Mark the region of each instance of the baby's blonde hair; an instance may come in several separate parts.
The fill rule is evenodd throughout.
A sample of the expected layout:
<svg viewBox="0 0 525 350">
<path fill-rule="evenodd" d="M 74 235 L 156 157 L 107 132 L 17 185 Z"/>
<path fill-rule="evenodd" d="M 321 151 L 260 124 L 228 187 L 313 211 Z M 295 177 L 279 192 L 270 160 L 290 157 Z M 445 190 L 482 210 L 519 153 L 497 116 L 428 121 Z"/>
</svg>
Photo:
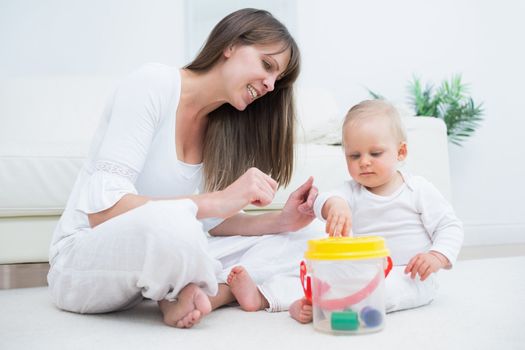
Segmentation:
<svg viewBox="0 0 525 350">
<path fill-rule="evenodd" d="M 397 110 L 392 104 L 384 100 L 378 100 L 365 100 L 352 107 L 348 112 L 345 118 L 342 129 L 343 135 L 343 143 L 344 141 L 344 134 L 345 126 L 350 123 L 365 121 L 375 117 L 382 117 L 388 120 L 390 123 L 392 133 L 396 138 L 398 142 L 406 142 L 407 139 L 405 127 Z"/>
</svg>

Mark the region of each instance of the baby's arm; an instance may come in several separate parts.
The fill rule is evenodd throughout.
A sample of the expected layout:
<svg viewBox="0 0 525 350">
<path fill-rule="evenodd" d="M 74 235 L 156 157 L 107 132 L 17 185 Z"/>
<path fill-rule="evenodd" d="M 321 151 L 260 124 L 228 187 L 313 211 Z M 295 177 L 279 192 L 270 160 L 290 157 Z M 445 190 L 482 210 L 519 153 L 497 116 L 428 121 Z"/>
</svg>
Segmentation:
<svg viewBox="0 0 525 350">
<path fill-rule="evenodd" d="M 421 178 L 419 180 L 419 193 L 418 208 L 421 214 L 420 216 L 423 224 L 432 241 L 432 245 L 429 249 L 428 253 L 433 252 L 434 255 L 440 258 L 443 264 L 442 268 L 450 269 L 455 262 L 459 253 L 462 243 L 464 234 L 461 221 L 457 218 L 451 205 L 431 183 Z"/>
<path fill-rule="evenodd" d="M 417 274 L 420 276 L 420 280 L 423 281 L 430 276 L 430 274 L 435 272 L 450 265 L 450 261 L 442 254 L 436 251 L 431 250 L 426 253 L 420 253 L 413 257 L 409 262 L 406 267 L 404 271 L 406 274 L 410 273 L 413 280 Z"/>
<path fill-rule="evenodd" d="M 351 211 L 347 201 L 340 197 L 334 196 L 328 199 L 323 206 L 321 213 L 323 217 L 326 221 L 326 232 L 331 236 L 349 236 L 350 231 L 352 222 L 351 217 Z"/>
</svg>

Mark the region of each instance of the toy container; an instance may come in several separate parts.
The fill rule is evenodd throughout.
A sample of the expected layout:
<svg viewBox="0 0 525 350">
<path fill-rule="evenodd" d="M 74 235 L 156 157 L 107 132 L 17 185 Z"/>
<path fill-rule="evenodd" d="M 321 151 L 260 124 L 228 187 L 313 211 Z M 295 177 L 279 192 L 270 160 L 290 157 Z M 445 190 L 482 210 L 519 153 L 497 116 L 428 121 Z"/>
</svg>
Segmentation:
<svg viewBox="0 0 525 350">
<path fill-rule="evenodd" d="M 384 328 L 385 318 L 385 300 L 384 279 L 392 269 L 392 262 L 383 237 L 368 236 L 366 237 L 337 237 L 308 241 L 308 248 L 305 254 L 306 263 L 301 262 L 301 280 L 306 298 L 311 301 L 313 308 L 313 324 L 315 329 L 324 332 L 339 334 L 359 334 L 379 331 Z"/>
</svg>

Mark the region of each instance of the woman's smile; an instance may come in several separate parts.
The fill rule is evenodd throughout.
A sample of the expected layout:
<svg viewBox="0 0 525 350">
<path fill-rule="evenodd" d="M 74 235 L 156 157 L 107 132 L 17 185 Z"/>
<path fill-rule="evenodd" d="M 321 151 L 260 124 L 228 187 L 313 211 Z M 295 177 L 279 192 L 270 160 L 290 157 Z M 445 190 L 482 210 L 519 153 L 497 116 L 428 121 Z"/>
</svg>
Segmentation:
<svg viewBox="0 0 525 350">
<path fill-rule="evenodd" d="M 255 100 L 258 96 L 259 98 L 260 93 L 250 84 L 248 84 L 247 87 L 249 93 L 252 98 L 252 100 Z"/>
</svg>

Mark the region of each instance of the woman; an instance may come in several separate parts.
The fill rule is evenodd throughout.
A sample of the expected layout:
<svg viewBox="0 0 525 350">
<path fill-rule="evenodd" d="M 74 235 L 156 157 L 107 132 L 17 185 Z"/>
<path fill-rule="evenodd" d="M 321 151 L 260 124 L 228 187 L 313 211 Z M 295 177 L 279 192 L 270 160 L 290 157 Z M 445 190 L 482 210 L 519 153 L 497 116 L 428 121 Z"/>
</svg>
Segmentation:
<svg viewBox="0 0 525 350">
<path fill-rule="evenodd" d="M 158 301 L 166 323 L 178 327 L 191 327 L 214 308 L 234 300 L 229 287 L 217 279 L 223 266 L 209 251 L 205 231 L 214 236 L 231 235 L 258 235 L 298 230 L 312 221 L 311 207 L 316 191 L 310 179 L 291 195 L 282 211 L 252 217 L 238 212 L 248 204 L 264 206 L 271 202 L 279 184 L 288 184 L 292 172 L 294 123 L 293 84 L 299 74 L 299 53 L 297 45 L 285 27 L 265 10 L 243 9 L 228 15 L 214 28 L 202 50 L 194 61 L 181 70 L 150 63 L 134 73 L 118 87 L 106 110 L 86 163 L 78 177 L 65 211 L 55 231 L 50 250 L 50 269 L 48 280 L 54 300 L 59 308 L 79 313 L 101 313 L 133 307 L 144 297 Z"/>
</svg>

